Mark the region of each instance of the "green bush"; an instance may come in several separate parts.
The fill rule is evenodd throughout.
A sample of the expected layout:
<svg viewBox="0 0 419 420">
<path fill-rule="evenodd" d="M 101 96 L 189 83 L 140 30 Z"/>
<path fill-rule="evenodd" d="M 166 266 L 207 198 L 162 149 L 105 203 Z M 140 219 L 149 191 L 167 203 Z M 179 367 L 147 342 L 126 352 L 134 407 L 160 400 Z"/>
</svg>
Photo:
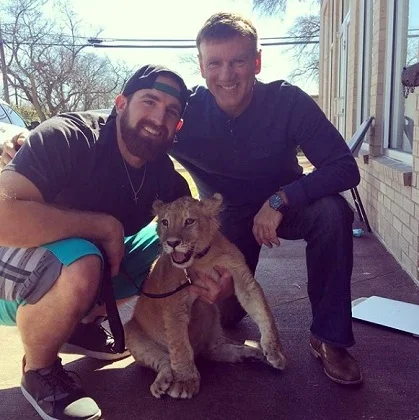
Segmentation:
<svg viewBox="0 0 419 420">
<path fill-rule="evenodd" d="M 15 106 L 12 104 L 11 106 L 24 118 L 27 123 L 29 123 L 33 121 L 39 121 L 39 118 L 35 110 L 31 105 L 27 105 Z"/>
</svg>

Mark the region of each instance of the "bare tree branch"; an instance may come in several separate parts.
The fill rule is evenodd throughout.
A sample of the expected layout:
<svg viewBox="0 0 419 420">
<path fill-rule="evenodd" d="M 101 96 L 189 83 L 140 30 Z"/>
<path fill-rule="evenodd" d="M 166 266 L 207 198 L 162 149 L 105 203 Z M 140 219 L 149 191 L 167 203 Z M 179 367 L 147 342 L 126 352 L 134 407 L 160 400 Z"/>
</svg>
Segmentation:
<svg viewBox="0 0 419 420">
<path fill-rule="evenodd" d="M 41 121 L 60 112 L 110 107 L 113 102 L 114 97 L 126 76 L 128 70 L 124 64 L 113 65 L 108 58 L 99 56 L 86 50 L 89 46 L 83 36 L 83 24 L 65 2 L 61 3 L 55 12 L 56 19 L 47 20 L 43 11 L 46 0 L 9 0 L 0 6 L 0 13 L 2 18 L 8 78 L 11 86 L 15 89 L 17 97 L 23 98 L 33 105 Z M 95 31 L 95 37 L 99 36 L 100 31 Z"/>
<path fill-rule="evenodd" d="M 298 67 L 292 71 L 289 77 L 291 81 L 297 80 L 302 78 L 312 80 L 318 82 L 319 74 L 319 57 L 320 55 L 319 44 L 306 44 L 297 44 L 287 50 L 291 55 L 292 59 L 298 64 Z M 297 18 L 294 24 L 287 33 L 287 35 L 305 41 L 318 41 L 320 33 L 320 15 L 311 15 L 307 16 L 302 16 Z"/>
<path fill-rule="evenodd" d="M 182 54 L 179 58 L 179 62 L 183 64 L 187 64 L 189 67 L 190 72 L 194 75 L 198 75 L 200 73 L 199 62 L 196 51 L 195 53 L 188 53 Z"/>
<path fill-rule="evenodd" d="M 280 15 L 285 13 L 287 9 L 288 3 L 291 1 L 287 0 L 253 0 L 253 9 L 259 11 L 263 15 L 271 16 L 274 15 Z M 320 3 L 320 0 L 298 0 L 299 2 L 304 3 L 309 3 L 313 4 Z"/>
<path fill-rule="evenodd" d="M 294 81 L 302 78 L 318 82 L 319 74 L 319 44 L 308 44 L 300 43 L 294 45 L 286 50 L 290 55 L 292 60 L 296 63 L 297 67 L 293 70 L 289 76 L 290 81 Z M 316 15 L 302 16 L 296 19 L 293 25 L 287 33 L 287 36 L 292 37 L 301 41 L 318 41 L 320 33 L 320 14 Z M 253 0 L 254 9 L 259 11 L 264 15 L 280 15 L 286 12 L 287 5 L 289 4 L 289 0 Z M 300 2 L 320 6 L 321 0 L 299 0 Z"/>
<path fill-rule="evenodd" d="M 253 0 L 253 8 L 260 11 L 262 15 L 277 15 L 284 13 L 286 10 L 287 4 L 287 0 Z"/>
</svg>

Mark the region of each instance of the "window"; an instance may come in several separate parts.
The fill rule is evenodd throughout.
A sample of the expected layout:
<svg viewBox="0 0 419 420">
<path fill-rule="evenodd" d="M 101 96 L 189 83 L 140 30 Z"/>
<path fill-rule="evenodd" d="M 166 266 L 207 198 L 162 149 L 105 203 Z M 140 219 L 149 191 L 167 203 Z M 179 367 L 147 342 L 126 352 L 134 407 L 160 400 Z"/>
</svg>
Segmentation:
<svg viewBox="0 0 419 420">
<path fill-rule="evenodd" d="M 12 108 L 5 104 L 2 105 L 2 106 L 9 119 L 11 124 L 26 128 L 26 126 L 25 122 Z"/>
<path fill-rule="evenodd" d="M 342 0 L 342 12 L 341 21 L 342 23 L 345 19 L 349 11 L 350 7 L 350 0 Z"/>
<path fill-rule="evenodd" d="M 386 129 L 388 141 L 388 155 L 410 163 L 412 158 L 403 157 L 403 154 L 411 154 L 414 140 L 415 125 L 417 125 L 419 112 L 419 94 L 416 90 L 406 98 L 403 93 L 403 87 L 401 83 L 401 74 L 404 66 L 419 62 L 419 0 L 398 1 L 394 0 L 389 3 L 389 16 L 393 17 L 390 27 L 389 39 L 392 50 L 388 62 L 389 73 L 387 95 L 389 99 L 387 109 L 388 123 Z"/>
<path fill-rule="evenodd" d="M 1 104 L 0 105 L 0 122 L 10 124 L 10 121 L 6 113 Z"/>
</svg>

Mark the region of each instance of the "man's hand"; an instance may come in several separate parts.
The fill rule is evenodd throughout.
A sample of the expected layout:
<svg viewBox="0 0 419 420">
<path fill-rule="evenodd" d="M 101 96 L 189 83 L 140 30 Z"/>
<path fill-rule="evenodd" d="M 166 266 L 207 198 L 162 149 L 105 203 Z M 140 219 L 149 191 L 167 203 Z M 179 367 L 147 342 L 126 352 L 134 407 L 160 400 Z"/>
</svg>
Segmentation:
<svg viewBox="0 0 419 420">
<path fill-rule="evenodd" d="M 199 296 L 198 298 L 207 303 L 212 304 L 222 300 L 234 294 L 234 282 L 231 273 L 223 267 L 215 266 L 214 269 L 218 274 L 219 276 L 218 280 L 215 280 L 210 276 L 204 273 L 200 273 L 198 274 L 200 282 L 204 284 L 202 285 L 192 284 L 188 289 L 189 293 Z"/>
<path fill-rule="evenodd" d="M 3 144 L 3 149 L 1 157 L 1 168 L 5 166 L 12 160 L 16 153 L 23 144 L 27 137 L 29 132 L 25 131 L 14 136 L 8 141 Z"/>
<path fill-rule="evenodd" d="M 280 242 L 276 232 L 281 222 L 282 222 L 283 216 L 280 212 L 275 210 L 271 208 L 267 200 L 254 218 L 253 228 L 252 231 L 255 238 L 259 245 L 264 244 L 270 248 L 274 245 L 279 246 Z"/>
</svg>

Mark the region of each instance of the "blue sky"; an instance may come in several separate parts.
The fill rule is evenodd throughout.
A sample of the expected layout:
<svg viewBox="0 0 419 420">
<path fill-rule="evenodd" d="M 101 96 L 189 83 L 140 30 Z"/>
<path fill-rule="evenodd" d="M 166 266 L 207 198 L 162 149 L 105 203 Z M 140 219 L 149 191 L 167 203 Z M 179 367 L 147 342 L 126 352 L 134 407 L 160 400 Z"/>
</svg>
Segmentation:
<svg viewBox="0 0 419 420">
<path fill-rule="evenodd" d="M 92 28 L 104 30 L 100 36 L 110 38 L 179 38 L 194 39 L 199 29 L 207 18 L 213 13 L 221 11 L 235 11 L 250 17 L 258 30 L 260 37 L 271 37 L 284 36 L 296 17 L 310 11 L 309 6 L 296 0 L 289 0 L 289 6 L 286 15 L 281 18 L 275 17 L 262 17 L 252 10 L 252 0 L 215 0 L 207 1 L 185 0 L 158 0 L 154 1 L 136 0 L 72 0 L 73 9 L 82 21 L 89 24 Z M 179 55 L 190 53 L 196 54 L 195 50 L 185 49 L 168 50 L 154 49 L 96 49 L 95 51 L 109 56 L 112 60 L 121 59 L 127 62 L 129 66 L 135 67 L 148 63 L 160 63 L 168 65 L 180 72 L 189 85 L 204 83 L 203 79 L 196 73 L 196 69 L 189 64 L 181 63 Z M 285 47 L 269 47 L 265 46 L 262 50 L 263 67 L 259 78 L 265 81 L 287 78 L 294 64 L 284 52 Z M 312 94 L 317 93 L 318 87 L 312 84 L 299 83 L 300 87 Z"/>
</svg>

